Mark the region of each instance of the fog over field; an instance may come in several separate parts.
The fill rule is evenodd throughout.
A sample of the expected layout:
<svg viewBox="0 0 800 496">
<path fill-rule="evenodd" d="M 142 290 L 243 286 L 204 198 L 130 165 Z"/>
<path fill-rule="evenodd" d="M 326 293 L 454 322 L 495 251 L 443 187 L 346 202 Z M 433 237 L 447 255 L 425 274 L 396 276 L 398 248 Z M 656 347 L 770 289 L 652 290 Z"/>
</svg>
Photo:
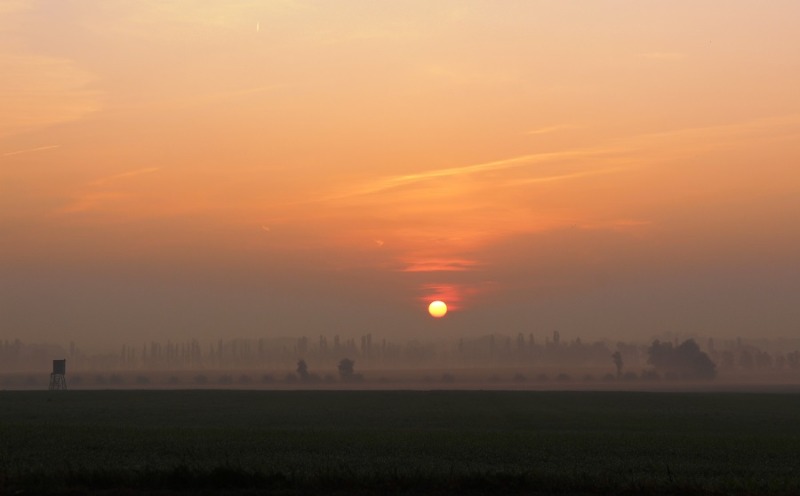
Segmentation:
<svg viewBox="0 0 800 496">
<path fill-rule="evenodd" d="M 199 340 L 152 342 L 90 352 L 73 342 L 68 346 L 25 343 L 19 340 L 0 340 L 0 386 L 4 389 L 45 389 L 54 360 L 67 359 L 66 381 L 71 389 L 220 389 L 388 389 L 637 390 L 719 390 L 738 389 L 761 390 L 779 387 L 800 390 L 800 340 L 725 340 L 665 337 L 647 343 L 565 340 L 558 330 L 538 341 L 533 334 L 510 336 L 496 334 L 453 340 L 399 342 L 363 335 L 359 339 L 321 336 L 316 339 L 303 338 L 219 340 L 204 343 Z"/>
</svg>

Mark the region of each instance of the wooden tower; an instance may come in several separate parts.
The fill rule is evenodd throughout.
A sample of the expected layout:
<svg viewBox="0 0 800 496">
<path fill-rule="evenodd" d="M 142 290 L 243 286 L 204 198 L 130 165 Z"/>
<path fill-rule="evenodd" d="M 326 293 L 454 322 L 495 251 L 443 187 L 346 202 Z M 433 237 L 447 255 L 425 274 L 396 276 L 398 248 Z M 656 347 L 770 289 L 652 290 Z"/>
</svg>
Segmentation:
<svg viewBox="0 0 800 496">
<path fill-rule="evenodd" d="M 65 376 L 66 368 L 66 359 L 60 360 L 53 360 L 53 370 L 50 376 L 49 390 L 53 391 L 56 390 L 67 390 L 67 385 Z"/>
</svg>

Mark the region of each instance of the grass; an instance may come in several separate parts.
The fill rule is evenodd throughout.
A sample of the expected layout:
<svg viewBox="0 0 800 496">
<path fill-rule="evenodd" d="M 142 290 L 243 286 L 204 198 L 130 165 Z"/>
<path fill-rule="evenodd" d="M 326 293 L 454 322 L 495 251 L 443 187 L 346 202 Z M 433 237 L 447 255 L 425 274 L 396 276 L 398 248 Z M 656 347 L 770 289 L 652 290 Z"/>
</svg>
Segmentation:
<svg viewBox="0 0 800 496">
<path fill-rule="evenodd" d="M 337 492 L 370 494 L 390 492 L 596 494 L 800 494 L 800 394 L 572 392 L 419 391 L 128 391 L 0 392 L 0 494 L 19 490 L 57 494 L 127 490 L 135 492 L 279 493 Z"/>
</svg>

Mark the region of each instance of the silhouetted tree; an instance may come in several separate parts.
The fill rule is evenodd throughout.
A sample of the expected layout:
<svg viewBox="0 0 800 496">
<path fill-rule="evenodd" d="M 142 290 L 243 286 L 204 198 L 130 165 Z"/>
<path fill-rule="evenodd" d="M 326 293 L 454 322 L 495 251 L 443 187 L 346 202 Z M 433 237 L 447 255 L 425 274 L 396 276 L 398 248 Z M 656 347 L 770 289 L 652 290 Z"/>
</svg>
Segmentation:
<svg viewBox="0 0 800 496">
<path fill-rule="evenodd" d="M 617 378 L 621 378 L 623 366 L 623 361 L 621 353 L 619 351 L 615 351 L 611 356 L 616 369 L 616 374 Z"/>
<path fill-rule="evenodd" d="M 301 359 L 297 363 L 297 368 L 296 370 L 297 374 L 301 380 L 308 380 L 309 376 L 308 367 L 306 361 Z"/>
<path fill-rule="evenodd" d="M 339 361 L 338 369 L 340 376 L 343 380 L 351 379 L 354 374 L 354 366 L 355 362 L 349 358 L 345 358 Z"/>
<path fill-rule="evenodd" d="M 690 339 L 685 341 L 675 348 L 672 343 L 666 342 L 654 341 L 648 351 L 649 355 L 648 361 L 657 371 L 662 373 L 669 378 L 698 379 L 713 379 L 716 375 L 716 366 L 711 360 L 706 353 L 702 352 L 694 340 Z"/>
</svg>

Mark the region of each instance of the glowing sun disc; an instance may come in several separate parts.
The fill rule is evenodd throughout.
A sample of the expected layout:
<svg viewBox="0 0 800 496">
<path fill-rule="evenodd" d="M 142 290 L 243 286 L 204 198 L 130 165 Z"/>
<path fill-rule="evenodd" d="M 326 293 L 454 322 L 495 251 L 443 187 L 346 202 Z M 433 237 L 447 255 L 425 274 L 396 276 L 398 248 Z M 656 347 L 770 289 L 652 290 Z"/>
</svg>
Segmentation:
<svg viewBox="0 0 800 496">
<path fill-rule="evenodd" d="M 428 311 L 431 316 L 436 318 L 440 318 L 444 316 L 447 312 L 447 305 L 443 301 L 437 300 L 430 303 L 428 307 Z"/>
</svg>

